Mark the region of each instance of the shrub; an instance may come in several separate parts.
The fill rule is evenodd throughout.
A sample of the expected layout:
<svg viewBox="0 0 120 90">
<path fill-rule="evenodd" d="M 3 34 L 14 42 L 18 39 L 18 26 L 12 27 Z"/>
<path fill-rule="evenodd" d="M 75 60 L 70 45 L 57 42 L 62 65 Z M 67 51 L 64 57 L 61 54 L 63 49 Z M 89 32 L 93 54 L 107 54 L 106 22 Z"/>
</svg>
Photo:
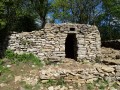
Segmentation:
<svg viewBox="0 0 120 90">
<path fill-rule="evenodd" d="M 40 59 L 32 54 L 33 53 L 28 54 L 24 53 L 23 54 L 19 54 L 21 55 L 17 54 L 17 57 L 16 57 L 19 62 L 26 62 L 24 63 L 28 62 L 32 62 L 33 64 L 41 66 L 42 64 Z"/>
<path fill-rule="evenodd" d="M 14 60 L 16 56 L 16 54 L 11 50 L 6 50 L 5 54 L 5 58 L 12 60 Z"/>
<path fill-rule="evenodd" d="M 17 23 L 16 23 L 15 27 L 15 31 L 16 31 L 20 32 L 25 31 L 29 32 L 36 29 L 36 25 L 33 17 L 28 15 L 26 15 L 18 17 Z"/>
</svg>

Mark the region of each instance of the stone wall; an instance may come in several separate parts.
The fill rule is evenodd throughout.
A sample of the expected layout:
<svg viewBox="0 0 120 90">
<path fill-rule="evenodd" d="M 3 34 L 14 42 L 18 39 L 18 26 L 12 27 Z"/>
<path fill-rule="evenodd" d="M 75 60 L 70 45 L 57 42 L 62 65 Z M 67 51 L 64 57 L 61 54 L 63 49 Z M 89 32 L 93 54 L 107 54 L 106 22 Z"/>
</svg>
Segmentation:
<svg viewBox="0 0 120 90">
<path fill-rule="evenodd" d="M 101 78 L 102 79 L 106 79 L 108 81 L 120 81 L 120 66 L 118 65 L 107 65 L 99 64 L 97 63 L 92 65 L 92 67 L 89 63 L 89 65 L 83 64 L 72 63 L 74 64 L 64 64 L 64 66 L 60 64 L 59 65 L 59 66 L 50 65 L 46 67 L 43 68 L 40 72 L 40 79 L 43 80 L 56 79 L 60 77 L 64 77 L 64 80 L 69 81 L 79 81 L 79 83 L 89 83 L 97 80 Z"/>
<path fill-rule="evenodd" d="M 42 59 L 50 58 L 53 59 L 58 59 L 65 58 L 66 56 L 66 49 L 68 46 L 66 48 L 65 44 L 67 42 L 66 39 L 69 33 L 70 34 L 74 34 L 77 40 L 77 49 L 74 49 L 75 52 L 77 52 L 76 58 L 78 61 L 81 60 L 85 59 L 86 60 L 93 60 L 97 57 L 100 57 L 101 55 L 101 43 L 100 34 L 96 26 L 87 25 L 83 24 L 73 24 L 67 23 L 69 24 L 64 23 L 59 25 L 55 24 L 46 24 L 45 28 L 38 31 L 27 32 L 17 33 L 15 32 L 11 34 L 9 38 L 10 38 L 9 42 L 8 49 L 10 49 L 16 52 L 17 53 L 29 52 L 33 53 L 38 56 Z"/>
</svg>

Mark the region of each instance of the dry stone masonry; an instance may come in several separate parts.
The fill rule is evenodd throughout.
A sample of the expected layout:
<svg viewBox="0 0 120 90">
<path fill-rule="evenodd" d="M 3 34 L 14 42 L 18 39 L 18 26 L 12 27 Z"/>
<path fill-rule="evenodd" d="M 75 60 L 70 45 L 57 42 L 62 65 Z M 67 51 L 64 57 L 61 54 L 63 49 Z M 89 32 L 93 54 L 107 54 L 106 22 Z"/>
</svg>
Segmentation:
<svg viewBox="0 0 120 90">
<path fill-rule="evenodd" d="M 66 57 L 66 58 L 70 58 L 74 59 L 78 61 L 83 60 L 87 60 L 92 61 L 90 60 L 95 60 L 96 58 L 101 56 L 101 47 L 100 49 L 101 43 L 100 34 L 96 26 L 87 25 L 83 24 L 78 24 L 65 23 L 61 24 L 46 24 L 45 28 L 38 31 L 27 32 L 17 33 L 15 32 L 11 34 L 9 38 L 10 38 L 8 48 L 16 52 L 17 53 L 21 53 L 25 52 L 32 53 L 36 55 L 42 59 L 55 59 L 59 60 Z"/>
</svg>

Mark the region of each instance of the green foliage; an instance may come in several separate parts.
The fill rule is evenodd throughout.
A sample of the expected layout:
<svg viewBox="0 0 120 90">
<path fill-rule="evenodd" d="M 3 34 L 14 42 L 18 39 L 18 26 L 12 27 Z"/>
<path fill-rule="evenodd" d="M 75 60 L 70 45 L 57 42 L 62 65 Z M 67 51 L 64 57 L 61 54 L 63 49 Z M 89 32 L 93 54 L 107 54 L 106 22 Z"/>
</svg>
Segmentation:
<svg viewBox="0 0 120 90">
<path fill-rule="evenodd" d="M 66 85 L 66 81 L 65 83 L 64 78 L 58 78 L 60 79 L 52 80 L 54 79 L 49 79 L 47 82 L 43 83 L 45 86 L 49 86 L 60 85 Z"/>
<path fill-rule="evenodd" d="M 111 84 L 111 82 L 106 81 L 108 80 L 102 79 L 98 79 L 92 83 L 88 83 L 86 84 L 87 86 L 87 90 L 96 90 L 96 88 L 99 88 L 97 90 L 105 90 L 109 87 L 112 88 L 110 87 L 118 88 L 117 84 L 115 83 Z"/>
<path fill-rule="evenodd" d="M 55 85 L 56 81 L 55 83 L 55 80 L 50 79 L 44 84 L 50 86 L 52 85 Z"/>
<path fill-rule="evenodd" d="M 35 20 L 35 18 L 39 19 L 40 23 L 39 28 L 41 27 L 42 29 L 45 25 L 46 21 L 46 17 L 47 15 L 51 15 L 50 17 L 54 18 L 53 19 L 52 21 L 60 20 L 62 22 L 82 23 L 87 24 L 93 24 L 98 26 L 101 33 L 102 40 L 104 40 L 119 39 L 120 37 L 120 14 L 120 0 L 0 0 L 0 30 L 3 30 L 2 32 L 4 32 L 4 30 L 3 29 L 10 31 L 14 30 L 19 32 L 24 31 L 31 31 L 35 29 L 36 29 Z M 113 23 L 114 25 L 110 24 Z M 114 21 L 118 20 L 117 21 L 117 22 Z"/>
<path fill-rule="evenodd" d="M 33 10 L 35 14 L 36 13 L 41 21 L 41 27 L 42 29 L 45 25 L 46 21 L 46 17 L 50 8 L 50 4 L 48 0 L 37 0 L 33 1 L 35 0 L 30 0 L 31 2 L 30 1 L 32 8 L 33 6 Z"/>
<path fill-rule="evenodd" d="M 120 37 L 120 19 L 120 0 L 89 0 L 53 0 L 52 6 L 51 4 L 52 9 L 51 11 L 54 19 L 56 20 L 60 20 L 61 22 L 65 22 L 80 23 L 89 24 L 93 24 L 99 27 L 100 32 L 101 34 L 102 40 L 104 40 L 119 39 Z"/>
<path fill-rule="evenodd" d="M 112 87 L 117 88 L 119 88 L 119 84 L 118 86 L 117 82 L 114 82 L 112 86 Z"/>
<path fill-rule="evenodd" d="M 95 62 L 97 63 L 101 63 L 101 58 L 97 56 L 96 55 Z"/>
<path fill-rule="evenodd" d="M 54 1 L 51 6 L 52 8 L 52 12 L 54 12 L 53 16 L 55 19 L 59 19 L 63 22 L 66 22 L 69 17 L 70 19 L 70 12 L 69 14 L 70 5 L 68 4 L 68 0 L 54 0 Z"/>
<path fill-rule="evenodd" d="M 120 22 L 119 24 L 120 20 L 120 0 L 109 0 L 105 1 L 107 0 L 102 0 L 102 4 L 103 2 L 102 7 L 103 10 L 105 10 L 101 13 L 103 14 L 100 14 L 96 20 L 96 24 L 99 28 L 101 35 L 102 41 L 109 40 L 120 39 L 120 28 L 119 30 L 120 26 Z"/>
<path fill-rule="evenodd" d="M 108 1 L 104 0 L 103 0 L 103 4 L 107 13 L 111 14 L 112 16 L 120 18 L 120 0 L 106 0 Z"/>
<path fill-rule="evenodd" d="M 0 60 L 0 65 L 3 65 L 4 63 L 4 62 L 1 58 Z"/>
<path fill-rule="evenodd" d="M 57 85 L 65 85 L 66 83 L 64 80 L 64 78 L 61 78 L 57 80 Z"/>
<path fill-rule="evenodd" d="M 101 26 L 99 27 L 101 35 L 101 40 L 103 41 L 108 40 L 112 40 L 119 39 L 120 38 L 120 34 L 119 29 L 114 29 L 114 26 L 110 26 L 106 25 L 108 26 Z"/>
<path fill-rule="evenodd" d="M 12 61 L 14 63 L 21 62 L 28 63 L 32 63 L 39 66 L 42 66 L 42 63 L 40 59 L 32 54 L 33 53 L 27 54 L 25 53 L 21 54 L 17 54 L 10 50 L 6 50 L 5 55 L 5 57 Z"/>
<path fill-rule="evenodd" d="M 6 50 L 5 54 L 5 58 L 7 58 L 11 60 L 14 60 L 16 56 L 16 54 L 11 50 Z"/>
<path fill-rule="evenodd" d="M 4 66 L 4 62 L 1 58 L 0 60 L 0 75 L 5 72 L 9 70 L 8 68 Z"/>
<path fill-rule="evenodd" d="M 92 83 L 88 83 L 87 85 L 87 89 L 90 90 L 94 90 L 94 85 Z"/>
<path fill-rule="evenodd" d="M 33 17 L 26 15 L 24 16 L 19 17 L 17 21 L 15 26 L 15 30 L 19 32 L 24 31 L 30 32 L 31 31 L 36 29 L 36 27 L 35 22 Z"/>
<path fill-rule="evenodd" d="M 32 90 L 31 87 L 32 89 L 32 85 L 26 84 L 25 83 L 24 88 L 27 90 Z"/>
<path fill-rule="evenodd" d="M 4 17 L 4 12 L 5 8 L 4 10 L 5 5 L 3 1 L 5 0 L 1 0 L 0 3 L 0 30 L 4 28 L 6 24 L 6 21 Z"/>
<path fill-rule="evenodd" d="M 103 79 L 104 80 L 99 79 L 95 82 L 99 84 L 99 86 L 98 86 L 100 90 L 105 90 L 105 88 L 107 88 L 109 84 L 108 81 Z"/>
<path fill-rule="evenodd" d="M 90 1 L 86 0 L 53 0 L 53 2 L 51 6 L 52 6 L 53 17 L 56 19 L 58 19 L 62 21 L 62 22 L 66 22 L 81 23 L 85 23 L 83 24 L 88 23 L 93 23 L 95 21 L 96 17 L 100 12 L 97 12 L 96 7 L 100 4 L 101 0 L 88 0 Z"/>
</svg>

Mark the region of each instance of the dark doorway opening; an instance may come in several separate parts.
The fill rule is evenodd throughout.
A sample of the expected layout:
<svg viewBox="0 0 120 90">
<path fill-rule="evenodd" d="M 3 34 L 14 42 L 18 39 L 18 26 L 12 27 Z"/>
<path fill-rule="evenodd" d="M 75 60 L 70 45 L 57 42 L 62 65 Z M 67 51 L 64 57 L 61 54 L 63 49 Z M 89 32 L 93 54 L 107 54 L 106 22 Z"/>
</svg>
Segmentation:
<svg viewBox="0 0 120 90">
<path fill-rule="evenodd" d="M 65 46 L 65 50 L 66 58 L 69 58 L 77 60 L 77 55 L 78 57 L 77 50 L 78 52 L 77 41 L 76 34 L 68 34 L 66 39 Z"/>
</svg>

